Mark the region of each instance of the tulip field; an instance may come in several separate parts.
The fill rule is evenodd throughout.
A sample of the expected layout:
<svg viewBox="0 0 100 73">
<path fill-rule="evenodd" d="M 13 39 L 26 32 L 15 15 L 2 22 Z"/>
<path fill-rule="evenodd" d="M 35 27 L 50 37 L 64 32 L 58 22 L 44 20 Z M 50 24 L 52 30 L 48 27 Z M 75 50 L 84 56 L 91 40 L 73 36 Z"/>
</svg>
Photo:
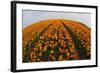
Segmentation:
<svg viewBox="0 0 100 73">
<path fill-rule="evenodd" d="M 58 19 L 54 19 L 50 20 L 46 20 L 35 23 L 32 24 L 22 30 L 22 59 L 23 63 L 37 62 L 41 62 L 56 61 L 65 61 L 76 60 L 80 60 L 91 59 L 91 29 L 82 23 L 70 20 Z"/>
</svg>

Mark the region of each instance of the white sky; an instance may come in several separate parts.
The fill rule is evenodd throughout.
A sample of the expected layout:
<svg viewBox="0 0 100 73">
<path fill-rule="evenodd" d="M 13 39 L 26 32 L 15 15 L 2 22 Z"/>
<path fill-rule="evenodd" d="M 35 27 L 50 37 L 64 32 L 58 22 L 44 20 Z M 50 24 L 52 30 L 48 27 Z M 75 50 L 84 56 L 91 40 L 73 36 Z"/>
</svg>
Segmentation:
<svg viewBox="0 0 100 73">
<path fill-rule="evenodd" d="M 74 12 L 61 12 L 47 11 L 41 11 L 27 10 L 23 10 L 23 28 L 24 28 L 33 23 L 34 23 L 45 20 L 54 19 L 64 19 L 76 21 L 80 22 L 85 24 L 86 26 L 91 27 L 91 14 L 89 13 L 82 13 L 76 12 L 78 13 Z"/>
</svg>

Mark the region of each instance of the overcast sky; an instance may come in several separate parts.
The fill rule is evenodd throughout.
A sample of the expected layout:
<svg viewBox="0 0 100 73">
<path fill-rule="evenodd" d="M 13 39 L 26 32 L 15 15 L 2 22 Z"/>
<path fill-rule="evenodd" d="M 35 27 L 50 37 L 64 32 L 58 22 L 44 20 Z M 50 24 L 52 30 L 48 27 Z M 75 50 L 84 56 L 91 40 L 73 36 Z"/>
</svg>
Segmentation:
<svg viewBox="0 0 100 73">
<path fill-rule="evenodd" d="M 23 10 L 23 28 L 24 28 L 33 23 L 34 23 L 45 20 L 54 19 L 64 19 L 76 21 L 83 23 L 89 27 L 91 27 L 91 14 L 89 13 L 80 13 L 76 12 L 78 13 L 74 12 L 61 12 L 47 11 L 36 11 L 32 10 L 34 11 L 30 10 Z"/>
</svg>

